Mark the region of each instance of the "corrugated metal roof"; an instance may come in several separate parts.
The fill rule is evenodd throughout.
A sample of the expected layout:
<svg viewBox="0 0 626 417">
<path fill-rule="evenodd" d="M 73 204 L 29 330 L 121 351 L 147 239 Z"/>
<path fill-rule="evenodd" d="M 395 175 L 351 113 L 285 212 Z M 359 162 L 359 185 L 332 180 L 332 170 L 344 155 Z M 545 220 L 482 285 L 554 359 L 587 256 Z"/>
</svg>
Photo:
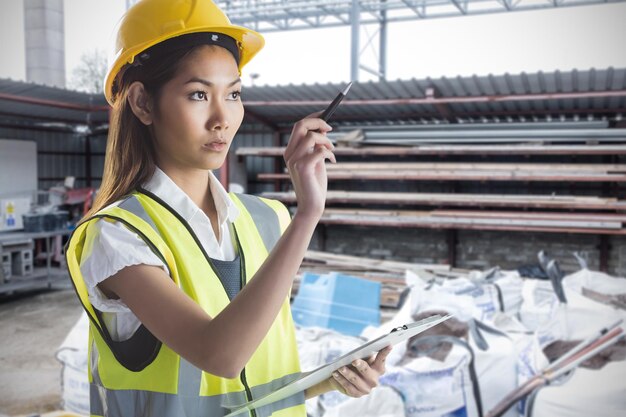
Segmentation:
<svg viewBox="0 0 626 417">
<path fill-rule="evenodd" d="M 354 84 L 345 100 L 332 118 L 336 121 L 395 121 L 399 120 L 423 122 L 446 121 L 438 107 L 444 106 L 452 119 L 478 120 L 486 116 L 504 121 L 518 121 L 521 115 L 528 120 L 535 116 L 539 119 L 566 117 L 592 118 L 613 117 L 626 111 L 626 69 L 609 68 L 601 70 L 592 69 L 585 71 L 575 70 L 568 72 L 563 71 L 479 76 L 434 78 L 358 83 Z M 324 108 L 323 102 L 330 102 L 345 84 L 318 84 L 312 85 L 244 88 L 244 102 L 252 112 L 275 123 L 292 121 L 302 116 Z M 392 99 L 427 99 L 427 88 L 435 88 L 442 103 L 431 103 L 421 100 L 416 103 L 377 104 L 373 103 L 350 105 L 349 101 Z M 564 94 L 582 94 L 578 96 L 550 98 L 546 95 Z M 270 101 L 291 102 L 275 106 L 262 103 Z M 454 102 L 455 98 L 469 98 L 477 98 L 466 102 Z M 531 94 L 547 96 L 542 98 L 522 97 Z M 496 96 L 517 96 L 502 100 Z M 308 106 L 305 101 L 319 101 Z M 606 92 L 614 92 L 613 96 L 602 94 Z M 586 97 L 584 93 L 598 92 Z"/>
<path fill-rule="evenodd" d="M 0 119 L 14 121 L 20 123 L 38 121 L 42 123 L 63 123 L 79 125 L 86 125 L 89 117 L 94 124 L 108 123 L 108 111 L 88 111 L 89 108 L 106 106 L 106 100 L 100 95 L 96 95 L 38 84 L 4 79 L 0 79 Z M 26 100 L 22 102 L 8 98 L 7 96 L 22 98 Z M 53 102 L 63 105 L 59 107 L 45 103 Z"/>
<path fill-rule="evenodd" d="M 486 120 L 507 121 L 594 120 L 610 118 L 621 119 L 626 111 L 626 69 L 592 69 L 583 71 L 579 70 L 478 76 L 450 77 L 355 83 L 346 98 L 333 117 L 335 123 L 436 123 L 452 121 L 482 121 Z M 93 123 L 105 124 L 109 116 L 106 111 L 88 111 L 89 107 L 99 109 L 106 108 L 105 97 L 34 84 L 0 79 L 0 120 L 20 120 L 58 121 L 85 125 L 89 113 Z M 275 125 L 290 124 L 306 115 L 324 108 L 345 85 L 336 83 L 299 85 L 244 87 L 243 100 L 247 112 Z M 62 108 L 33 103 L 18 102 L 6 96 L 15 96 L 82 106 L 83 109 Z M 428 88 L 435 88 L 435 99 L 427 99 Z"/>
</svg>

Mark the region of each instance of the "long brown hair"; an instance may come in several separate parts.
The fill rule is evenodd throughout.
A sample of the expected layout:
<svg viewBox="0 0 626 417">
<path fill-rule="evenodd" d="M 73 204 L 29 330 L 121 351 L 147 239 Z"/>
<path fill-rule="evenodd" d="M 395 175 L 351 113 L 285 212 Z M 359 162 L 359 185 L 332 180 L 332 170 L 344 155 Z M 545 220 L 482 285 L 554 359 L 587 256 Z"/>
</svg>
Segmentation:
<svg viewBox="0 0 626 417">
<path fill-rule="evenodd" d="M 148 60 L 145 64 L 135 67 L 129 67 L 117 77 L 113 90 L 115 102 L 111 111 L 103 175 L 101 185 L 91 209 L 83 218 L 81 222 L 87 219 L 103 208 L 127 195 L 149 179 L 154 173 L 156 167 L 154 141 L 149 127 L 143 124 L 134 114 L 128 101 L 128 93 L 130 85 L 136 81 L 142 82 L 153 104 L 153 108 L 158 113 L 158 99 L 162 86 L 174 77 L 182 61 L 195 47 L 176 50 L 151 62 Z"/>
</svg>

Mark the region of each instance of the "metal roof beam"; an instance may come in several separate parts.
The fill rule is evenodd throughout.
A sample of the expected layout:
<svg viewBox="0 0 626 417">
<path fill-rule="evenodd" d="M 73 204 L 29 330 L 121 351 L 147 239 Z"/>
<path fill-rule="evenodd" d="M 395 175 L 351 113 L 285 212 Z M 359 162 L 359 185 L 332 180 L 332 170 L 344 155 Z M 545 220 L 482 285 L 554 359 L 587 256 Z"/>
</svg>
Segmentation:
<svg viewBox="0 0 626 417">
<path fill-rule="evenodd" d="M 511 0 L 498 0 L 498 3 L 502 4 L 506 9 L 507 11 L 511 11 L 512 9 L 512 7 L 510 3 Z"/>
<path fill-rule="evenodd" d="M 467 13 L 468 2 L 467 0 L 463 2 L 463 5 L 460 4 L 458 0 L 450 0 L 455 7 L 462 13 L 460 14 L 466 15 Z"/>
<path fill-rule="evenodd" d="M 287 1 L 265 0 L 231 1 L 223 0 L 217 2 L 225 11 L 233 23 L 251 26 L 267 32 L 317 27 L 331 27 L 350 24 L 351 1 L 333 0 L 295 0 Z M 529 10 L 536 10 L 554 7 L 570 7 L 594 4 L 617 3 L 625 0 L 542 0 L 538 2 L 534 0 L 391 0 L 385 1 L 373 0 L 358 0 L 362 24 L 380 23 L 380 11 L 390 12 L 386 20 L 388 22 L 395 22 L 431 18 L 439 18 L 466 15 L 477 15 Z M 332 17 L 338 21 L 324 21 L 323 17 Z M 295 23 L 288 21 L 297 16 Z M 259 26 L 260 22 L 270 27 Z"/>
<path fill-rule="evenodd" d="M 417 5 L 412 2 L 413 1 L 407 0 L 402 0 L 403 3 L 420 18 L 425 18 L 425 15 L 423 11 L 425 7 L 425 3 L 423 1 L 421 5 L 422 11 L 418 10 Z"/>
</svg>

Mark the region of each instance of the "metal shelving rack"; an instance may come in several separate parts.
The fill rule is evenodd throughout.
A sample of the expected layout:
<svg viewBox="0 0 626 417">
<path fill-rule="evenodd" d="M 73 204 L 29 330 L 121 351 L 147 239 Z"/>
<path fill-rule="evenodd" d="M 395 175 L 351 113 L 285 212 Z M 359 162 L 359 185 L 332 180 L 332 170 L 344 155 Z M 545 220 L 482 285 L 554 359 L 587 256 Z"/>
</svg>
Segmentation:
<svg viewBox="0 0 626 417">
<path fill-rule="evenodd" d="M 7 232 L 0 233 L 0 254 L 7 251 L 11 251 L 11 248 L 28 246 L 32 247 L 35 239 L 45 239 L 46 257 L 46 268 L 34 268 L 32 274 L 21 276 L 13 276 L 8 280 L 0 280 L 0 294 L 5 294 L 17 291 L 46 288 L 50 289 L 54 283 L 61 282 L 70 278 L 65 267 L 52 267 L 51 239 L 57 236 L 65 236 L 71 234 L 73 230 L 63 229 L 59 230 L 29 233 L 25 232 Z"/>
</svg>

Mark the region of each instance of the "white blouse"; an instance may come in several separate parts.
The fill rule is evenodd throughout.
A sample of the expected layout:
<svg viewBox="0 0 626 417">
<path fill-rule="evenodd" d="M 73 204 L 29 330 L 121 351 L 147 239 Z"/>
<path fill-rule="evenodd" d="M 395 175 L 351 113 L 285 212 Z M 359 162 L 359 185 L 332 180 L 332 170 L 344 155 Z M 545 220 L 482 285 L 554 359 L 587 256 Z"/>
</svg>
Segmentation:
<svg viewBox="0 0 626 417">
<path fill-rule="evenodd" d="M 98 219 L 94 225 L 97 233 L 91 234 L 85 245 L 92 250 L 86 250 L 90 255 L 80 260 L 80 269 L 88 289 L 89 300 L 95 308 L 102 312 L 105 324 L 113 340 L 122 341 L 131 337 L 140 325 L 139 320 L 123 301 L 108 299 L 96 285 L 128 266 L 142 264 L 160 266 L 169 274 L 167 266 L 159 259 L 139 236 L 121 223 Z M 143 187 L 157 196 L 179 213 L 189 224 L 209 257 L 227 261 L 234 260 L 236 253 L 232 238 L 232 224 L 239 214 L 239 210 L 230 198 L 227 192 L 212 172 L 208 171 L 210 188 L 217 210 L 221 241 L 217 240 L 209 219 L 206 215 L 162 170 L 157 167 L 153 176 Z M 121 202 L 110 204 L 115 207 Z"/>
</svg>

